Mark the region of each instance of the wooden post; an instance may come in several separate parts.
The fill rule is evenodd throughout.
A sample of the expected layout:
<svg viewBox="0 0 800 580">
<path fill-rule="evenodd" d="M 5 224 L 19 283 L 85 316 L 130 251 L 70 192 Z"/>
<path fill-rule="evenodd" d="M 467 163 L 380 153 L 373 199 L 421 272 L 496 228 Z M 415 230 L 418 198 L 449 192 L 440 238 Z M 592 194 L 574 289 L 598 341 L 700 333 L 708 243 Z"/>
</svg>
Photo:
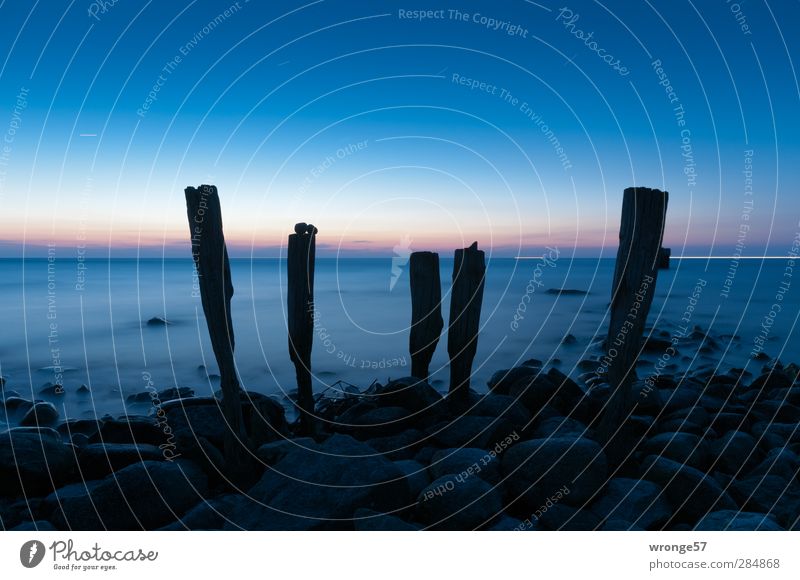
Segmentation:
<svg viewBox="0 0 800 580">
<path fill-rule="evenodd" d="M 314 327 L 314 287 L 315 241 L 318 230 L 312 225 L 298 222 L 295 226 L 295 233 L 289 236 L 287 257 L 288 283 L 287 303 L 288 321 L 288 336 L 290 357 L 295 366 L 298 391 L 298 405 L 301 430 L 307 433 L 313 431 L 314 404 L 311 377 L 311 356 Z"/>
<path fill-rule="evenodd" d="M 413 252 L 410 257 L 410 284 L 412 307 L 412 319 L 409 342 L 412 376 L 425 380 L 429 378 L 429 366 L 439 340 L 443 327 L 443 321 L 441 313 L 441 288 L 438 253 L 430 252 Z"/>
<path fill-rule="evenodd" d="M 670 269 L 671 248 L 667 248 L 661 247 L 659 251 L 658 264 L 658 269 Z"/>
<path fill-rule="evenodd" d="M 659 251 L 662 241 L 669 193 L 654 189 L 640 187 L 625 189 L 623 201 L 618 250 L 613 281 L 606 358 L 608 381 L 613 391 L 599 424 L 599 435 L 607 445 L 606 453 L 611 461 L 624 458 L 630 450 L 625 443 L 625 432 L 623 424 L 634 404 L 632 384 L 635 379 L 635 364 L 640 351 L 643 332 L 655 291 L 658 268 Z"/>
<path fill-rule="evenodd" d="M 450 386 L 448 399 L 455 408 L 461 408 L 467 403 L 469 390 L 472 362 L 476 354 L 485 276 L 485 265 L 484 252 L 477 249 L 477 241 L 468 248 L 456 250 L 455 254 L 448 334 L 448 352 L 450 359 Z"/>
<path fill-rule="evenodd" d="M 185 193 L 192 248 L 192 255 L 197 272 L 202 304 L 213 349 L 219 368 L 223 395 L 222 404 L 223 413 L 229 429 L 225 432 L 224 449 L 227 467 L 231 476 L 236 478 L 238 472 L 243 469 L 247 458 L 246 451 L 247 438 L 242 417 L 241 392 L 234 362 L 234 335 L 230 311 L 230 304 L 234 291 L 231 280 L 229 261 L 223 231 L 221 210 L 217 188 L 210 185 L 202 185 L 198 188 L 186 187 Z"/>
</svg>

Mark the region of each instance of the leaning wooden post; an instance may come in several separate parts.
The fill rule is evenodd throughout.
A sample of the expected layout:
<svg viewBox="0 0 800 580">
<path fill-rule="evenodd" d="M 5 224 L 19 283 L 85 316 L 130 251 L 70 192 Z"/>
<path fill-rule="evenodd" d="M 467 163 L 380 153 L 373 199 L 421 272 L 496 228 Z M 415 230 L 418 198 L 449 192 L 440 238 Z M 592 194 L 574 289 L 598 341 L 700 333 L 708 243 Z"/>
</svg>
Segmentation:
<svg viewBox="0 0 800 580">
<path fill-rule="evenodd" d="M 618 250 L 613 281 L 606 357 L 603 359 L 612 393 L 599 425 L 599 436 L 608 444 L 606 453 L 622 458 L 630 451 L 625 444 L 625 434 L 623 424 L 634 404 L 632 384 L 635 379 L 635 364 L 640 351 L 643 332 L 655 291 L 658 268 L 659 251 L 661 247 L 669 193 L 654 189 L 640 187 L 625 189 L 622 208 Z"/>
<path fill-rule="evenodd" d="M 485 265 L 484 252 L 477 249 L 477 241 L 468 248 L 456 250 L 455 253 L 448 334 L 448 352 L 450 359 L 450 386 L 448 398 L 455 409 L 462 408 L 468 401 L 469 386 L 473 359 L 476 354 L 485 276 Z"/>
<path fill-rule="evenodd" d="M 287 256 L 288 283 L 287 302 L 289 351 L 291 359 L 295 366 L 298 391 L 297 403 L 299 410 L 300 428 L 305 432 L 312 432 L 314 407 L 311 377 L 311 356 L 314 326 L 314 286 L 315 238 L 318 231 L 313 225 L 303 223 L 295 224 L 295 233 L 289 236 Z"/>
<path fill-rule="evenodd" d="M 202 184 L 199 188 L 187 187 L 185 193 L 192 248 L 192 255 L 197 272 L 202 304 L 213 349 L 220 371 L 223 397 L 222 402 L 223 413 L 229 428 L 225 433 L 224 450 L 229 474 L 233 476 L 245 466 L 247 441 L 242 417 L 241 392 L 234 362 L 234 335 L 230 311 L 230 304 L 234 291 L 231 280 L 229 261 L 223 231 L 221 211 L 217 187 Z"/>
<path fill-rule="evenodd" d="M 412 318 L 409 343 L 412 376 L 425 380 L 429 378 L 429 366 L 438 343 L 443 327 L 443 321 L 441 311 L 441 286 L 438 254 L 431 252 L 413 252 L 410 257 L 410 284 L 412 308 Z"/>
</svg>

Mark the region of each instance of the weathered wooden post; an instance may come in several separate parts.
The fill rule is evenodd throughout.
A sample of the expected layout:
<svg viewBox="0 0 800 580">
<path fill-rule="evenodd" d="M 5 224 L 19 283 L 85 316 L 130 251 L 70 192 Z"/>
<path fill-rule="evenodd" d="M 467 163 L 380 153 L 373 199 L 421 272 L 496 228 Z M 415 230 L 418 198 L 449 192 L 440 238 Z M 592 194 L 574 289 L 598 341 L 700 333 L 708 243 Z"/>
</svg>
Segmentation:
<svg viewBox="0 0 800 580">
<path fill-rule="evenodd" d="M 485 263 L 484 252 L 477 249 L 477 241 L 468 248 L 456 250 L 455 253 L 448 334 L 448 352 L 450 359 L 450 385 L 448 398 L 454 408 L 459 409 L 467 404 L 472 364 L 476 353 L 485 278 Z"/>
<path fill-rule="evenodd" d="M 425 380 L 429 378 L 429 366 L 438 343 L 443 327 L 443 321 L 441 311 L 441 286 L 438 254 L 431 252 L 413 252 L 410 257 L 410 284 L 412 308 L 412 319 L 409 342 L 412 376 Z"/>
<path fill-rule="evenodd" d="M 301 430 L 308 433 L 313 430 L 314 404 L 311 377 L 311 356 L 314 327 L 314 287 L 315 241 L 318 230 L 312 225 L 298 222 L 295 226 L 295 233 L 289 235 L 287 256 L 288 284 L 287 301 L 289 350 L 291 359 L 295 366 L 298 391 L 297 400 Z"/>
<path fill-rule="evenodd" d="M 659 251 L 661 247 L 669 194 L 656 189 L 631 187 L 624 190 L 618 249 L 613 282 L 606 358 L 607 374 L 612 393 L 599 424 L 599 435 L 607 444 L 606 453 L 611 461 L 623 458 L 630 450 L 625 443 L 624 422 L 634 405 L 632 384 L 635 379 L 635 364 L 640 351 L 643 332 L 655 291 L 658 268 Z"/>
<path fill-rule="evenodd" d="M 237 473 L 244 468 L 247 457 L 247 440 L 242 417 L 241 392 L 234 361 L 234 337 L 230 309 L 230 304 L 234 291 L 231 280 L 230 268 L 223 230 L 221 210 L 217 188 L 211 185 L 202 185 L 198 188 L 186 187 L 185 193 L 192 248 L 192 255 L 197 272 L 202 304 L 214 353 L 219 367 L 223 397 L 222 410 L 229 429 L 225 432 L 224 451 L 229 474 L 235 478 Z"/>
</svg>

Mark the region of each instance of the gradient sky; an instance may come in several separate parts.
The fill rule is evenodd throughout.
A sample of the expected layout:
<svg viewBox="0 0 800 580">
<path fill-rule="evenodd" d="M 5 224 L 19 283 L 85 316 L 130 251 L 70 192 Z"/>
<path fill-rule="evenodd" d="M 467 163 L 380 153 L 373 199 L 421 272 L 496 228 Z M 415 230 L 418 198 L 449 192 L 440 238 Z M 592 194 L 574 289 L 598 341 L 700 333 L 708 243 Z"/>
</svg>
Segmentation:
<svg viewBox="0 0 800 580">
<path fill-rule="evenodd" d="M 46 1 L 0 3 L 0 133 L 0 256 L 42 255 L 48 243 L 55 243 L 59 257 L 72 258 L 84 244 L 91 255 L 189 256 L 183 187 L 211 182 L 220 187 L 227 239 L 233 255 L 276 256 L 296 220 L 318 225 L 321 254 L 388 256 L 407 235 L 414 250 L 435 249 L 448 253 L 475 240 L 498 255 L 533 254 L 545 244 L 577 249 L 577 255 L 614 255 L 622 192 L 630 184 L 668 189 L 671 197 L 665 243 L 677 254 L 730 254 L 746 223 L 745 255 L 785 254 L 800 227 L 800 92 L 793 62 L 798 55 L 798 1 L 595 1 L 417 2 L 330 0 L 309 3 L 240 1 L 146 2 L 119 0 L 101 9 L 99 3 Z M 659 59 L 674 91 L 672 103 L 652 64 Z M 752 196 L 746 195 L 745 170 L 747 150 L 752 150 Z M 441 11 L 422 21 L 401 16 L 420 9 Z M 485 90 L 456 82 L 464 77 L 484 84 Z M 683 105 L 685 126 L 679 126 L 674 107 Z M 600 58 L 619 60 L 618 71 Z M 742 218 L 750 199 L 753 212 Z"/>
</svg>

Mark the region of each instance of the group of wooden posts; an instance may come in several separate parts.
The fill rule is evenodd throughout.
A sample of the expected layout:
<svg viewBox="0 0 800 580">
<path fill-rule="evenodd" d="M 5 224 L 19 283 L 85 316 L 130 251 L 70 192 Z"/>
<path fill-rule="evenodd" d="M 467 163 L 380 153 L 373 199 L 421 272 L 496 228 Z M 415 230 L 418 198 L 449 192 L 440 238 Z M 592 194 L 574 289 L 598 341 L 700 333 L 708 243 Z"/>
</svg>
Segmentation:
<svg viewBox="0 0 800 580">
<path fill-rule="evenodd" d="M 619 245 L 614 274 L 610 310 L 609 343 L 622 333 L 626 338 L 609 359 L 608 378 L 612 393 L 599 423 L 599 432 L 610 448 L 620 448 L 616 443 L 624 440 L 626 419 L 633 406 L 632 382 L 645 324 L 655 289 L 655 282 L 663 252 L 661 248 L 668 197 L 667 192 L 646 188 L 627 188 L 624 193 Z M 226 467 L 233 472 L 245 466 L 248 442 L 242 419 L 242 394 L 234 363 L 234 337 L 230 309 L 233 288 L 223 230 L 219 197 L 215 185 L 185 188 L 193 257 L 199 280 L 201 299 L 214 353 L 220 369 L 223 412 L 230 428 L 225 443 Z M 313 340 L 315 243 L 317 228 L 300 222 L 289 237 L 287 255 L 287 309 L 289 353 L 296 370 L 298 393 L 299 428 L 307 433 L 314 430 L 314 400 L 312 391 L 311 354 Z M 477 243 L 455 252 L 447 341 L 450 361 L 450 388 L 448 398 L 453 409 L 462 409 L 467 404 L 472 364 L 476 353 L 486 268 L 483 251 L 477 249 Z M 410 282 L 412 302 L 412 320 L 409 344 L 413 376 L 427 381 L 431 361 L 443 328 L 438 254 L 431 252 L 413 252 L 410 258 Z M 651 281 L 642 292 L 646 279 Z"/>
</svg>

